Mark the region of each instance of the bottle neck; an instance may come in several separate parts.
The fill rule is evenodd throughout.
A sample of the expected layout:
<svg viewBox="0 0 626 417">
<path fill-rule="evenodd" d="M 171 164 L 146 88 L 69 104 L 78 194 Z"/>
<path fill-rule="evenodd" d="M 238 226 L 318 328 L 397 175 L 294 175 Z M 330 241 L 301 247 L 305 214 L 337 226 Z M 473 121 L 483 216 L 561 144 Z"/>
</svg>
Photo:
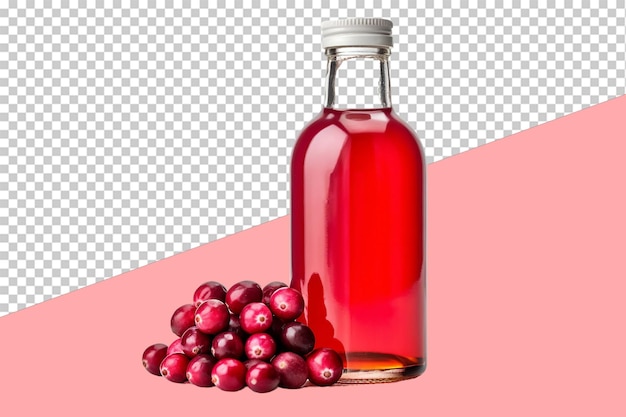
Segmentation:
<svg viewBox="0 0 626 417">
<path fill-rule="evenodd" d="M 324 107 L 332 109 L 350 109 L 361 108 L 366 109 L 391 108 L 391 96 L 390 92 L 388 59 L 390 48 L 370 47 L 339 47 L 326 49 L 327 61 L 325 96 Z"/>
</svg>

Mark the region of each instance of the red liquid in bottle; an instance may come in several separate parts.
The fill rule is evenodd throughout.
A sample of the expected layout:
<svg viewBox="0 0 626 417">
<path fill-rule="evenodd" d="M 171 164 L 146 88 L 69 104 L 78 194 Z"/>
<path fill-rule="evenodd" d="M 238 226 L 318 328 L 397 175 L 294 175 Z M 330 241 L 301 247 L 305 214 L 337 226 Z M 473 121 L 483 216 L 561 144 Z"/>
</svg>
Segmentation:
<svg viewBox="0 0 626 417">
<path fill-rule="evenodd" d="M 424 226 L 425 166 L 422 148 L 413 132 L 395 114 L 391 108 L 343 110 L 327 108 L 302 131 L 293 151 L 291 165 L 292 279 L 291 286 L 301 291 L 307 303 L 302 319 L 316 334 L 316 347 L 331 347 L 343 355 L 346 371 L 342 382 L 374 382 L 411 378 L 421 374 L 425 367 L 425 275 Z"/>
</svg>

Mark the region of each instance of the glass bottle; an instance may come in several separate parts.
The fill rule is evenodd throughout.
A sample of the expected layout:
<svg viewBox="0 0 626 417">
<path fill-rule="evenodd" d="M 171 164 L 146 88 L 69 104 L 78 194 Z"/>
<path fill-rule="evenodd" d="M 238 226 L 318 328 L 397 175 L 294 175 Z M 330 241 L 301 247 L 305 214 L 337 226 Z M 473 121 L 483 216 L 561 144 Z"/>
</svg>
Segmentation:
<svg viewBox="0 0 626 417">
<path fill-rule="evenodd" d="M 323 43 L 327 58 L 325 104 L 320 114 L 303 129 L 293 149 L 291 164 L 291 203 L 292 287 L 299 289 L 305 298 L 306 308 L 300 320 L 310 326 L 316 335 L 316 347 L 331 347 L 343 356 L 345 370 L 340 382 L 347 383 L 387 382 L 417 377 L 426 367 L 425 335 L 425 162 L 422 148 L 416 135 L 395 113 L 391 104 L 388 60 L 392 43 L 392 22 L 384 19 L 353 18 L 326 22 L 322 25 Z M 349 97 L 346 105 L 342 105 L 336 86 L 353 61 L 369 65 L 373 75 L 374 93 L 368 96 Z"/>
</svg>

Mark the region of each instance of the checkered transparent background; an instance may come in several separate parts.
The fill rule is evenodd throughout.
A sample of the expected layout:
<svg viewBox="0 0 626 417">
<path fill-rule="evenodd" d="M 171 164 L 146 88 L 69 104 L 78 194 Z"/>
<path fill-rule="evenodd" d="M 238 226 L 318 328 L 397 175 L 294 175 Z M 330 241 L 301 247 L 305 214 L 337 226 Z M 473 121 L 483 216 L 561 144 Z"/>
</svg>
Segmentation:
<svg viewBox="0 0 626 417">
<path fill-rule="evenodd" d="M 288 163 L 297 131 L 321 109 L 325 65 L 319 28 L 324 19 L 355 16 L 381 16 L 393 19 L 396 45 L 391 58 L 392 91 L 395 110 L 419 133 L 430 163 L 623 94 L 626 81 L 626 8 L 623 2 L 573 2 L 561 2 L 551 10 L 534 1 L 531 9 L 501 9 L 492 2 L 479 2 L 479 9 L 452 8 L 450 2 L 427 2 L 419 8 L 408 1 L 320 1 L 317 8 L 295 9 L 288 1 L 270 1 L 267 9 L 254 9 L 242 1 L 0 1 L 0 316 L 289 213 Z"/>
</svg>

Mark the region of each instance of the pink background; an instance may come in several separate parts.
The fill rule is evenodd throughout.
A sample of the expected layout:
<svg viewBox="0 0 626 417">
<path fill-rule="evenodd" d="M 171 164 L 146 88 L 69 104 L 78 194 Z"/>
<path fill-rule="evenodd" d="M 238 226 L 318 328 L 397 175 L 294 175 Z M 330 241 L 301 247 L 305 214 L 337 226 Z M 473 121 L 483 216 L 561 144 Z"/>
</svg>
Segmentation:
<svg viewBox="0 0 626 417">
<path fill-rule="evenodd" d="M 418 379 L 392 384 L 279 390 L 263 395 L 246 390 L 235 393 L 172 383 L 147 373 L 141 366 L 141 353 L 148 344 L 173 341 L 168 321 L 174 308 L 189 301 L 197 285 L 212 278 L 228 285 L 245 278 L 262 283 L 289 279 L 289 221 L 285 217 L 0 318 L 2 387 L 1 395 L 3 415 L 35 415 L 39 413 L 62 415 L 204 415 L 231 410 L 236 415 L 336 415 L 342 411 L 365 415 L 417 414 L 431 416 L 625 415 L 626 338 L 623 331 L 626 314 L 626 198 L 624 194 L 626 174 L 626 95 L 429 166 L 428 245 L 428 370 Z"/>
</svg>

